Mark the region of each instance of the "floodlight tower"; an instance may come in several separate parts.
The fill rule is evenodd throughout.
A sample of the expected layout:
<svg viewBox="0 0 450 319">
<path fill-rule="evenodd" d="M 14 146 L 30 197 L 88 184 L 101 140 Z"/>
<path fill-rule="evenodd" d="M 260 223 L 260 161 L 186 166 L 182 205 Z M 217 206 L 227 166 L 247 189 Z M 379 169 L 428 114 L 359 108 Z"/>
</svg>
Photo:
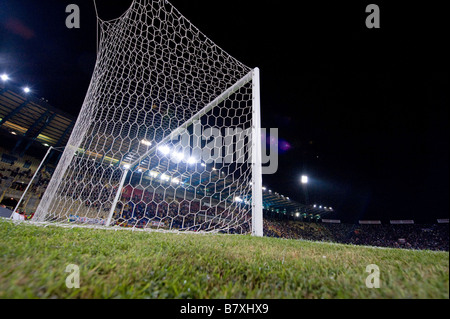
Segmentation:
<svg viewBox="0 0 450 319">
<path fill-rule="evenodd" d="M 309 198 L 308 193 L 307 186 L 309 182 L 309 177 L 306 175 L 302 175 L 301 178 L 301 182 L 305 196 L 305 204 L 308 205 L 309 205 Z"/>
</svg>

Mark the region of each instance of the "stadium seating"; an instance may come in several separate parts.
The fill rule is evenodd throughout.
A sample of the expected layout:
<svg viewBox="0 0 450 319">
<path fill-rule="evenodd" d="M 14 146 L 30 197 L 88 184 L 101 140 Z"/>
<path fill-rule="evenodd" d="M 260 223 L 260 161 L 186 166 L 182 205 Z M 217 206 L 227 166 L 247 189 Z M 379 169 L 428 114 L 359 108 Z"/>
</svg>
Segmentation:
<svg viewBox="0 0 450 319">
<path fill-rule="evenodd" d="M 429 250 L 449 251 L 449 224 L 441 224 L 425 225 L 421 224 L 403 225 L 372 225 L 338 224 L 312 223 L 296 221 L 283 220 L 279 220 L 264 218 L 264 232 L 266 236 L 271 237 L 293 239 L 331 242 L 347 244 L 383 247 Z"/>
</svg>

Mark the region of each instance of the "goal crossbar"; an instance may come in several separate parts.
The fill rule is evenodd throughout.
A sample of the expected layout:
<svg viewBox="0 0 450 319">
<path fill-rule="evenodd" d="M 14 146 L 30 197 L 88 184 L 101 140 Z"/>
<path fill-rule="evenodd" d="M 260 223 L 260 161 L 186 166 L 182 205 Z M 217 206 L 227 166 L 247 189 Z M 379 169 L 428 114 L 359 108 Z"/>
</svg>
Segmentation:
<svg viewBox="0 0 450 319">
<path fill-rule="evenodd" d="M 225 100 L 230 96 L 236 92 L 243 86 L 248 83 L 252 80 L 254 71 L 253 70 L 239 80 L 207 105 L 183 124 L 176 129 L 170 134 L 164 138 L 156 145 L 151 148 L 137 159 L 137 160 L 130 164 L 130 167 L 134 167 L 140 163 L 144 159 L 151 154 L 156 151 L 159 146 L 172 140 L 187 128 Z"/>
</svg>

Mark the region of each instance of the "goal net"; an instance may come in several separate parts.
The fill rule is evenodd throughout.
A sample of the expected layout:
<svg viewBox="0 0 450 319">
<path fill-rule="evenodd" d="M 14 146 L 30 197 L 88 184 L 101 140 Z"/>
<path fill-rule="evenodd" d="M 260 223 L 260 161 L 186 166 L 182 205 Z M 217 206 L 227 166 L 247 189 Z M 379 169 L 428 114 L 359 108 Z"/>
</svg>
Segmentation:
<svg viewBox="0 0 450 319">
<path fill-rule="evenodd" d="M 109 21 L 99 20 L 100 33 L 98 57 L 91 82 L 78 119 L 69 141 L 34 217 L 35 221 L 179 231 L 214 232 L 262 235 L 261 136 L 259 106 L 259 70 L 249 68 L 218 47 L 165 0 L 134 0 L 131 6 L 120 18 Z"/>
</svg>

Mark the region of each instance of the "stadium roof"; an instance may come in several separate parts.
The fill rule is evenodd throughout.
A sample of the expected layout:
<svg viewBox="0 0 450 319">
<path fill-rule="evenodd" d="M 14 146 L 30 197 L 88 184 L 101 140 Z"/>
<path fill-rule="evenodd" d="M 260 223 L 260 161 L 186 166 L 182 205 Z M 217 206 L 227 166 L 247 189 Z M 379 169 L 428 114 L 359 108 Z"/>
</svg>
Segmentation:
<svg viewBox="0 0 450 319">
<path fill-rule="evenodd" d="M 295 212 L 310 214 L 324 216 L 333 212 L 330 208 L 320 208 L 316 206 L 302 204 L 282 195 L 275 192 L 270 192 L 266 190 L 263 193 L 263 204 L 265 209 L 281 213 L 286 212 L 288 213 Z"/>
<path fill-rule="evenodd" d="M 4 83 L 0 83 L 0 129 L 6 130 L 11 134 L 21 137 L 20 142 L 27 141 L 25 147 L 21 147 L 22 156 L 30 145 L 36 141 L 47 146 L 59 147 L 66 145 L 76 120 L 74 117 L 49 105 L 45 100 L 36 98 L 28 94 L 22 93 L 16 88 Z"/>
</svg>

